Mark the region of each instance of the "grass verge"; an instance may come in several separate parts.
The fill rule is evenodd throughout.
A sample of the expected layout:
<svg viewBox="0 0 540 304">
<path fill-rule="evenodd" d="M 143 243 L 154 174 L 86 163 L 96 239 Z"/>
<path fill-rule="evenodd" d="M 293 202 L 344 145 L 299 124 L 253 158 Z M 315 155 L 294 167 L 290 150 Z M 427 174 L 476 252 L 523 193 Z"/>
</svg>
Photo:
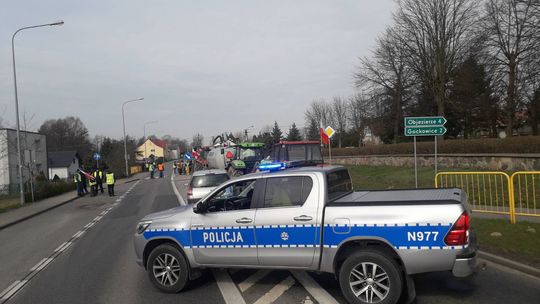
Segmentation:
<svg viewBox="0 0 540 304">
<path fill-rule="evenodd" d="M 20 206 L 18 197 L 14 198 L 9 197 L 7 198 L 0 198 L 0 213 L 5 212 L 9 210 L 17 208 Z"/>
<path fill-rule="evenodd" d="M 502 256 L 509 259 L 535 267 L 540 269 L 540 224 L 522 221 L 519 221 L 515 224 L 510 224 L 507 220 L 501 219 L 486 219 L 474 218 L 472 221 L 477 233 L 480 250 Z M 502 234 L 500 237 L 490 235 L 494 232 L 498 232 Z M 537 232 L 530 232 L 526 230 L 532 228 Z"/>
</svg>

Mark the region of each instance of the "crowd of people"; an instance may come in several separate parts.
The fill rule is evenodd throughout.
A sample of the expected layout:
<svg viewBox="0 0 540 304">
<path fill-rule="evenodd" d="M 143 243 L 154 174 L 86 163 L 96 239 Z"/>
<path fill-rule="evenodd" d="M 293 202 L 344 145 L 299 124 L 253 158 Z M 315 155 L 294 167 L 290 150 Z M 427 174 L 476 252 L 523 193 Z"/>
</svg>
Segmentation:
<svg viewBox="0 0 540 304">
<path fill-rule="evenodd" d="M 95 168 L 90 172 L 83 171 L 85 169 L 80 167 L 74 175 L 74 182 L 76 183 L 77 195 L 81 197 L 89 194 L 92 196 L 97 196 L 99 193 L 104 194 L 104 188 L 103 186 L 104 182 L 107 186 L 108 194 L 110 196 L 115 196 L 114 192 L 114 188 L 116 180 L 114 173 L 108 168 Z M 88 187 L 90 187 L 90 191 L 88 191 Z"/>
<path fill-rule="evenodd" d="M 179 160 L 177 161 L 173 161 L 172 168 L 174 174 L 185 175 L 190 175 L 193 170 L 193 162 L 190 160 Z M 146 170 L 150 173 L 150 177 L 151 179 L 155 178 L 156 170 L 159 175 L 159 179 L 164 177 L 165 164 L 162 162 L 157 162 L 153 161 L 151 162 L 147 162 L 145 165 Z"/>
</svg>

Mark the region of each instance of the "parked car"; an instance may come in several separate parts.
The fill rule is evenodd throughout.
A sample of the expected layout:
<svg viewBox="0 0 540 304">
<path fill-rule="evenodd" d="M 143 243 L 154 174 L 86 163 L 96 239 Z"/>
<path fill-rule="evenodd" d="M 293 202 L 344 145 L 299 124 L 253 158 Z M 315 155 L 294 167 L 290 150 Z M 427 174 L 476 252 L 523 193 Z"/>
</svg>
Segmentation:
<svg viewBox="0 0 540 304">
<path fill-rule="evenodd" d="M 196 202 L 205 196 L 221 184 L 230 179 L 226 171 L 222 170 L 202 170 L 200 171 L 195 171 L 190 181 L 186 186 L 188 186 L 187 193 L 188 203 L 192 204 Z"/>
<path fill-rule="evenodd" d="M 396 303 L 400 297 L 415 298 L 414 283 L 410 275 L 431 272 L 449 272 L 460 278 L 473 278 L 477 268 L 477 251 L 475 234 L 470 224 L 470 210 L 465 193 L 459 189 L 420 189 L 353 192 L 349 173 L 344 166 L 321 166 L 296 168 L 270 173 L 255 173 L 235 178 L 218 187 L 195 205 L 177 208 L 149 215 L 140 221 L 134 239 L 137 262 L 146 268 L 151 282 L 163 292 L 177 292 L 182 290 L 189 280 L 198 277 L 201 268 L 253 268 L 306 270 L 333 273 L 338 280 L 343 294 L 349 303 Z"/>
</svg>

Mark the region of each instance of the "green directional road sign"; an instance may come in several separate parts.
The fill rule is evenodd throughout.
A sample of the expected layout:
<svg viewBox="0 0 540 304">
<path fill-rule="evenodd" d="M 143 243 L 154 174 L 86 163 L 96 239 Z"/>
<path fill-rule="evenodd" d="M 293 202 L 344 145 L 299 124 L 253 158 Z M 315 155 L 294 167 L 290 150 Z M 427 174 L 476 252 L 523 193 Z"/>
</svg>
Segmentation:
<svg viewBox="0 0 540 304">
<path fill-rule="evenodd" d="M 405 136 L 434 136 L 443 135 L 445 134 L 447 130 L 445 127 L 441 126 L 431 126 L 427 127 L 406 127 L 405 130 Z"/>
<path fill-rule="evenodd" d="M 447 121 L 444 117 L 440 116 L 434 116 L 432 117 L 406 117 L 404 118 L 405 122 L 405 127 L 412 127 L 431 126 L 443 126 Z"/>
</svg>

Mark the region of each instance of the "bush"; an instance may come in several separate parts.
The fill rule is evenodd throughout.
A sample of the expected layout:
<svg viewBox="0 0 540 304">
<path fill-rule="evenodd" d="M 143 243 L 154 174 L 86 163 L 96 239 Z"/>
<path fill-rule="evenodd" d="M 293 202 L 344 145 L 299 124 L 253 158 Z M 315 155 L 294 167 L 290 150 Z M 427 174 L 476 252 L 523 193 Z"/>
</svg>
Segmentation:
<svg viewBox="0 0 540 304">
<path fill-rule="evenodd" d="M 530 153 L 540 153 L 540 136 L 525 136 L 521 137 L 514 137 L 503 139 L 487 138 L 483 139 L 455 140 L 446 140 L 438 142 L 438 153 L 443 154 L 482 154 L 505 153 L 525 154 Z M 394 144 L 373 145 L 357 148 L 332 148 L 332 156 L 380 155 L 389 155 L 410 154 L 414 154 L 412 139 L 411 137 L 411 142 Z M 434 141 L 417 141 L 417 154 L 434 154 Z M 325 148 L 325 155 L 329 154 Z"/>
<path fill-rule="evenodd" d="M 34 198 L 36 201 L 51 197 L 62 194 L 67 192 L 76 190 L 76 186 L 74 182 L 58 181 L 55 182 L 51 181 L 37 181 L 34 185 Z M 31 201 L 31 193 L 25 193 L 26 201 Z"/>
</svg>

